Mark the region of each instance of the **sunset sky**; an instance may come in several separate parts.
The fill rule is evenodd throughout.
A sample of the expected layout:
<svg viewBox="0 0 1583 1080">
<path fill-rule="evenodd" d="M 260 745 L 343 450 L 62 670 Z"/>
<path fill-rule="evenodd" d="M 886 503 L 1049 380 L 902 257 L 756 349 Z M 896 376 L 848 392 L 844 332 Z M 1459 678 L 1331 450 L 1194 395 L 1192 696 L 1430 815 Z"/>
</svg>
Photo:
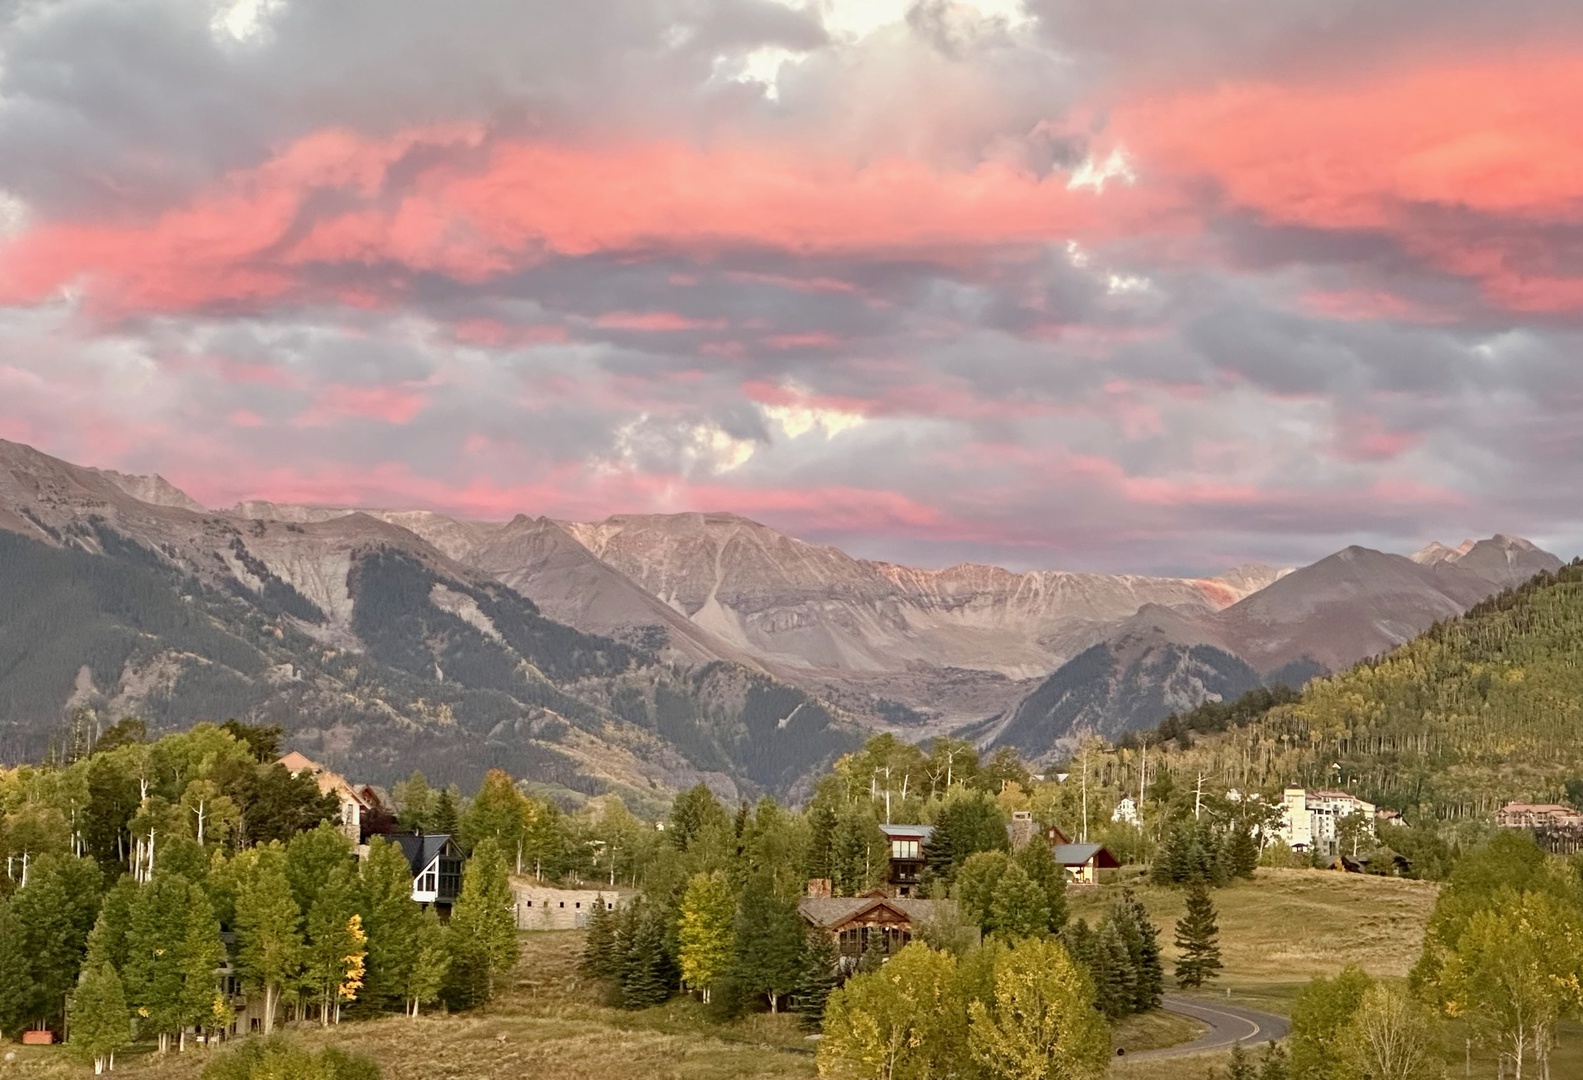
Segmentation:
<svg viewBox="0 0 1583 1080">
<path fill-rule="evenodd" d="M 1198 572 L 1252 560 L 1297 564 L 1354 542 L 1396 550 L 1501 531 L 1526 535 L 1569 559 L 1583 547 L 1583 4 L 1571 0 L 810 0 L 0 0 L 0 435 L 80 463 L 162 474 L 210 506 L 248 498 L 427 508 L 486 519 L 728 509 L 859 554 L 935 565 L 968 559 L 1021 567 Z"/>
</svg>

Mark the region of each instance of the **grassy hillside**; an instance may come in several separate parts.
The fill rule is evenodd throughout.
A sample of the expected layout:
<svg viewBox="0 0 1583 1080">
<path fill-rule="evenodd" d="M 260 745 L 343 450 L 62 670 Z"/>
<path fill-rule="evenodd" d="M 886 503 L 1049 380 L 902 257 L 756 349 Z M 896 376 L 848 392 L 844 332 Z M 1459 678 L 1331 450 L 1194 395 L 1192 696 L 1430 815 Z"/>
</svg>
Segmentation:
<svg viewBox="0 0 1583 1080">
<path fill-rule="evenodd" d="M 1296 702 L 1276 705 L 1245 725 L 1174 749 L 1163 761 L 1180 776 L 1202 770 L 1229 785 L 1269 788 L 1288 781 L 1345 788 L 1423 819 L 1485 818 L 1505 800 L 1519 798 L 1559 799 L 1565 782 L 1583 775 L 1583 560 L 1483 603 L 1384 656 L 1309 684 Z"/>
</svg>

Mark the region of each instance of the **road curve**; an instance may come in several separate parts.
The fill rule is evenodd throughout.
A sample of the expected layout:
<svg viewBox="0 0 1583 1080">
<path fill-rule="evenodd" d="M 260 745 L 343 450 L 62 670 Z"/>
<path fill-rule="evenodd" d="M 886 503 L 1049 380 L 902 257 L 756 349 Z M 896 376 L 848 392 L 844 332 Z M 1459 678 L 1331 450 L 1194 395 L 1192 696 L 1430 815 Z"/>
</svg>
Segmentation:
<svg viewBox="0 0 1583 1080">
<path fill-rule="evenodd" d="M 1170 1047 L 1127 1054 L 1128 1059 L 1150 1059 L 1174 1057 L 1228 1049 L 1237 1044 L 1251 1046 L 1271 1042 L 1284 1037 L 1289 1030 L 1289 1020 L 1281 1016 L 1209 999 L 1167 994 L 1162 998 L 1162 1009 L 1197 1020 L 1209 1026 L 1208 1030 L 1195 1040 Z"/>
</svg>

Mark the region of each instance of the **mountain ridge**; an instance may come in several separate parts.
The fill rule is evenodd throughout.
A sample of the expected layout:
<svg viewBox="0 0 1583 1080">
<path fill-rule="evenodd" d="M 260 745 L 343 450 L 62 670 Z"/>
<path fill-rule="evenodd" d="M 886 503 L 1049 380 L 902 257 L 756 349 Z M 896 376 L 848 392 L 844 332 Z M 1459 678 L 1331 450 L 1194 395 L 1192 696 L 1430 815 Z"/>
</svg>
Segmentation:
<svg viewBox="0 0 1583 1080">
<path fill-rule="evenodd" d="M 647 675 L 640 708 L 612 671 L 571 689 L 589 716 L 623 717 L 654 729 L 663 713 L 674 737 L 723 775 L 745 764 L 746 743 L 723 751 L 715 735 L 675 726 L 664 700 L 696 672 L 736 672 L 708 690 L 746 701 L 724 683 L 761 680 L 809 695 L 835 729 L 854 722 L 917 739 L 965 729 L 981 741 L 1043 757 L 1086 729 L 1114 735 L 1258 682 L 1305 679 L 1384 650 L 1561 560 L 1505 533 L 1452 548 L 1434 541 L 1409 557 L 1352 546 L 1302 568 L 1243 565 L 1214 578 L 1020 570 L 970 563 L 930 569 L 858 558 L 731 513 L 622 514 L 583 524 L 521 513 L 505 522 L 470 521 L 422 510 L 314 506 L 253 500 L 208 511 L 163 479 L 74 466 L 19 444 L 0 441 L 0 528 L 48 545 L 173 568 L 204 588 L 231 596 L 318 648 L 363 653 L 380 627 L 366 621 L 354 585 L 365 568 L 395 552 L 410 563 L 399 614 L 420 629 L 396 656 L 404 678 L 445 684 L 459 664 L 529 710 L 543 707 L 539 678 L 566 694 L 571 684 L 543 675 L 531 642 L 590 640 L 592 654 L 623 649 Z M 514 646 L 505 626 L 559 626 Z M 124 677 L 139 685 L 153 677 L 137 671 Z M 525 683 L 505 670 L 519 664 Z"/>
</svg>

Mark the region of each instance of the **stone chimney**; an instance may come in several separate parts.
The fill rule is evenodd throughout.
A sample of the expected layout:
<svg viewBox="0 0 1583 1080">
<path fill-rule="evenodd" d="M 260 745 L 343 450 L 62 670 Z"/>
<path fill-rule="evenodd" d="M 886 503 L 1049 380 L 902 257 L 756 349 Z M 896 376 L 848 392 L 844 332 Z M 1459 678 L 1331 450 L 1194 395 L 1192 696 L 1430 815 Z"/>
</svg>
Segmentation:
<svg viewBox="0 0 1583 1080">
<path fill-rule="evenodd" d="M 1013 811 L 1012 820 L 1007 828 L 1009 841 L 1014 851 L 1021 850 L 1038 834 L 1030 811 Z"/>
<path fill-rule="evenodd" d="M 813 878 L 808 880 L 806 894 L 807 898 L 814 899 L 830 899 L 832 895 L 832 883 L 830 878 Z"/>
</svg>

